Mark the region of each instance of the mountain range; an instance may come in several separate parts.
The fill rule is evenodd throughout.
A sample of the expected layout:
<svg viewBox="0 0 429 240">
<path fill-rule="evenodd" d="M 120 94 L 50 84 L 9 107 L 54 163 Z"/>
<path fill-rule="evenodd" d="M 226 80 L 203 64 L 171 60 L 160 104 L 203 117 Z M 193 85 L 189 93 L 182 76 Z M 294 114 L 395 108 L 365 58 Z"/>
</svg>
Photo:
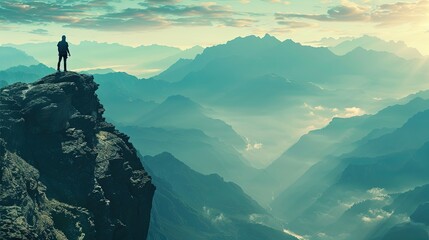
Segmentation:
<svg viewBox="0 0 429 240">
<path fill-rule="evenodd" d="M 254 36 L 240 37 L 223 44 L 207 48 L 190 59 L 178 59 L 183 52 L 168 48 L 157 48 L 158 54 L 151 62 L 169 58 L 170 67 L 158 75 L 148 78 L 140 78 L 107 66 L 113 63 L 114 59 L 106 59 L 105 68 L 91 72 L 99 86 L 97 93 L 105 111 L 104 116 L 120 130 L 130 136 L 130 140 L 142 156 L 143 164 L 157 187 L 153 203 L 149 239 L 295 239 L 343 239 L 428 239 L 427 201 L 429 180 L 427 176 L 429 145 L 427 123 L 429 119 L 428 66 L 427 58 L 402 43 L 388 42 L 368 36 L 357 39 L 350 39 L 332 48 L 306 46 L 290 40 L 281 41 L 267 34 L 262 38 Z M 42 64 L 30 66 L 23 65 L 0 71 L 0 85 L 12 84 L 18 81 L 29 83 L 55 70 Z M 129 61 L 136 61 L 133 51 L 150 51 L 145 48 L 124 48 L 118 45 L 100 44 L 101 48 L 110 49 L 112 57 L 119 51 L 130 53 Z M 99 44 L 87 42 L 80 44 L 82 48 Z M 91 66 L 89 62 L 73 60 L 80 64 Z M 15 91 L 19 95 L 27 91 L 21 89 Z M 85 55 L 78 50 L 72 54 Z M 17 83 L 14 88 L 24 85 Z"/>
<path fill-rule="evenodd" d="M 390 53 L 380 52 L 358 48 L 343 56 L 337 56 L 328 49 L 304 46 L 289 40 L 282 42 L 266 34 L 263 38 L 252 36 L 235 39 L 225 44 L 207 48 L 192 61 L 181 62 L 173 66 L 154 79 L 163 80 L 174 84 L 164 84 L 161 93 L 165 98 L 171 95 L 178 94 L 188 97 L 201 104 L 214 109 L 243 136 L 263 143 L 264 147 L 260 150 L 267 159 L 262 160 L 257 152 L 258 157 L 247 156 L 255 162 L 262 161 L 266 164 L 278 157 L 286 146 L 290 146 L 311 126 L 318 128 L 324 125 L 334 116 L 346 116 L 378 111 L 394 99 L 427 87 L 426 82 L 418 80 L 427 78 L 427 63 L 420 60 L 407 60 Z M 277 129 L 273 131 L 259 131 L 255 126 L 268 127 Z M 287 116 L 289 124 L 280 124 Z M 283 135 L 279 136 L 279 132 L 288 132 L 288 136 Z M 413 71 L 413 77 L 408 75 Z"/>
<path fill-rule="evenodd" d="M 35 58 L 22 51 L 19 50 L 11 47 L 0 46 L 0 71 L 5 70 L 9 68 L 21 65 L 26 66 L 35 65 L 39 63 Z"/>
<path fill-rule="evenodd" d="M 346 54 L 354 49 L 359 47 L 364 49 L 369 50 L 379 51 L 392 53 L 396 55 L 405 59 L 416 59 L 423 58 L 423 56 L 417 49 L 407 46 L 404 42 L 386 41 L 376 37 L 372 36 L 364 35 L 365 36 L 344 41 L 334 46 L 331 46 L 329 49 L 336 54 L 341 55 Z"/>
<path fill-rule="evenodd" d="M 254 179 L 259 185 L 260 191 L 266 191 L 266 197 L 265 201 L 269 201 L 272 195 L 276 195 L 293 183 L 305 172 L 316 163 L 326 158 L 338 157 L 351 151 L 359 151 L 363 154 L 370 153 L 368 148 L 374 149 L 380 151 L 388 143 L 383 141 L 384 137 L 380 140 L 375 140 L 384 135 L 393 132 L 395 128 L 402 126 L 411 117 L 416 114 L 429 108 L 429 101 L 421 98 L 416 98 L 405 104 L 396 104 L 385 108 L 373 115 L 356 116 L 351 118 L 335 118 L 324 128 L 311 131 L 303 136 L 260 174 Z M 287 174 L 283 173 L 285 169 L 294 169 L 294 171 Z M 385 149 L 397 150 L 397 148 L 389 147 Z M 389 140 L 395 142 L 394 137 Z M 373 145 L 377 141 L 380 145 Z M 366 145 L 367 149 L 361 149 Z M 311 148 L 311 152 L 306 150 Z"/>
<path fill-rule="evenodd" d="M 149 232 L 149 239 L 166 239 L 177 240 L 186 238 L 197 239 L 214 239 L 218 240 L 235 239 L 239 240 L 243 239 L 271 239 L 292 240 L 296 238 L 282 232 L 282 229 L 278 229 L 261 224 L 262 220 L 276 222 L 263 208 L 241 190 L 239 186 L 230 182 L 225 182 L 218 174 L 202 175 L 192 170 L 168 153 L 163 153 L 156 156 L 143 158 L 143 162 L 150 170 L 151 175 L 155 176 L 154 181 L 157 187 L 157 191 L 154 198 L 154 207 L 152 211 L 152 220 Z M 278 224 L 274 224 L 278 228 L 282 226 Z"/>
<path fill-rule="evenodd" d="M 334 121 L 324 129 L 317 132 L 326 139 L 325 146 L 331 144 L 341 150 L 333 149 L 332 153 L 321 152 L 320 161 L 314 165 L 294 183 L 276 198 L 272 204 L 273 212 L 290 223 L 291 228 L 298 232 L 310 233 L 316 235 L 323 231 L 327 236 L 320 239 L 326 239 L 330 236 L 339 239 L 401 239 L 402 233 L 392 238 L 394 232 L 407 232 L 412 234 L 427 231 L 410 217 L 419 207 L 427 201 L 424 195 L 413 197 L 406 197 L 419 190 L 429 182 L 426 176 L 427 165 L 426 161 L 428 141 L 425 124 L 427 120 L 428 104 L 427 100 L 416 99 L 404 105 L 396 105 L 385 109 L 376 114 L 365 119 L 344 119 L 341 125 Z M 348 133 L 346 141 L 338 139 L 338 134 Z M 314 133 L 302 139 L 316 139 Z M 402 201 L 401 205 L 396 203 Z"/>
<path fill-rule="evenodd" d="M 198 46 L 184 50 L 178 48 L 165 46 L 156 45 L 132 47 L 118 44 L 103 43 L 87 41 L 84 41 L 78 44 L 69 43 L 72 55 L 69 60 L 69 69 L 73 69 L 76 71 L 85 71 L 101 69 L 110 69 L 114 71 L 124 71 L 140 77 L 146 77 L 155 75 L 161 72 L 178 60 L 182 58 L 188 59 L 192 59 L 198 54 L 202 52 L 203 48 Z M 44 43 L 12 44 L 2 45 L 6 47 L 18 49 L 32 56 L 40 62 L 48 66 L 55 66 L 58 60 L 57 53 L 56 42 L 48 42 Z M 20 62 L 16 62 L 14 66 L 20 65 Z"/>
<path fill-rule="evenodd" d="M 358 48 L 343 56 L 337 56 L 325 48 L 316 48 L 299 44 L 290 40 L 280 41 L 268 34 L 262 38 L 252 36 L 235 39 L 225 44 L 207 48 L 193 60 L 180 60 L 163 73 L 151 79 L 139 79 L 124 73 L 95 74 L 100 84 L 100 97 L 105 104 L 107 111 L 106 115 L 109 119 L 122 118 L 117 122 L 129 123 L 144 118 L 145 114 L 171 96 L 179 95 L 191 99 L 204 107 L 212 110 L 210 118 L 220 119 L 233 127 L 238 134 L 244 138 L 246 147 L 237 150 L 255 166 L 259 168 L 267 166 L 310 129 L 322 127 L 327 124 L 332 117 L 360 115 L 377 111 L 386 106 L 396 98 L 425 88 L 425 81 L 416 81 L 426 78 L 427 73 L 423 70 L 428 63 L 415 60 L 407 60 L 385 52 L 379 52 Z M 105 48 L 121 49 L 121 46 L 104 45 Z M 405 81 L 401 79 L 415 79 L 415 81 Z M 289 124 L 281 124 L 287 118 Z M 409 71 L 414 73 L 412 77 L 408 76 Z M 121 108 L 125 103 L 129 108 Z"/>
</svg>

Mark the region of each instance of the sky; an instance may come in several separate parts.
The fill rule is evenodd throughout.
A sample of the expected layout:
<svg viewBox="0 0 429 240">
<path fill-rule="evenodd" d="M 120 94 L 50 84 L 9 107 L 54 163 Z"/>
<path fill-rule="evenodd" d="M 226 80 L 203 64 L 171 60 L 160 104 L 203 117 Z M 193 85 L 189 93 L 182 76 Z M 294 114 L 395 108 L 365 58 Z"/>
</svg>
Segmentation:
<svg viewBox="0 0 429 240">
<path fill-rule="evenodd" d="M 206 1 L 196 0 L 49 0 L 45 1 L 33 0 L 0 0 L 0 44 L 13 43 L 17 44 L 33 42 L 50 42 L 59 40 L 61 35 L 66 34 L 70 43 L 78 43 L 85 40 L 101 42 L 116 43 L 133 46 L 157 44 L 187 48 L 197 45 L 208 46 L 223 43 L 239 36 L 256 35 L 261 36 L 268 33 L 282 40 L 289 39 L 303 43 L 318 45 L 323 38 L 359 37 L 366 34 L 379 37 L 386 40 L 403 41 L 410 46 L 418 49 L 424 54 L 429 55 L 429 0 L 318 0 L 210 0 Z"/>
</svg>

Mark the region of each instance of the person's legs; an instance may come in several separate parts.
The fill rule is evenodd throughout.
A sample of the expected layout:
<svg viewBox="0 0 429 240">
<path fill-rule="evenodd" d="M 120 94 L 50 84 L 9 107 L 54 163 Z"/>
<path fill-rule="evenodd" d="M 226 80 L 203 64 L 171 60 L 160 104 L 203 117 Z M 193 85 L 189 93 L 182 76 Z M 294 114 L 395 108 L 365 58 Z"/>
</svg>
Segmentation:
<svg viewBox="0 0 429 240">
<path fill-rule="evenodd" d="M 62 56 L 59 56 L 59 58 L 57 66 L 57 71 L 60 71 L 60 65 L 62 58 Z"/>
<path fill-rule="evenodd" d="M 64 72 L 68 71 L 67 70 L 67 57 L 64 57 Z"/>
</svg>

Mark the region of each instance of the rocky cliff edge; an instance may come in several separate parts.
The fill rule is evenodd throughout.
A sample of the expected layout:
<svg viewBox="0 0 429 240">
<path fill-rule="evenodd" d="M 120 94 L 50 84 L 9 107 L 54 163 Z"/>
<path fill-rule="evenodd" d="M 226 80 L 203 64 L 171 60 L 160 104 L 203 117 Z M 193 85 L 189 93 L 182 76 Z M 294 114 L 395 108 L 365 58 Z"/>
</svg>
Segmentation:
<svg viewBox="0 0 429 240">
<path fill-rule="evenodd" d="M 128 137 L 116 130 L 114 126 L 106 122 L 102 115 L 104 110 L 95 93 L 97 85 L 91 76 L 68 72 L 49 75 L 32 84 L 17 83 L 0 89 L 0 239 L 146 239 L 149 223 L 152 200 L 155 188 L 136 154 L 136 150 L 128 141 Z"/>
</svg>

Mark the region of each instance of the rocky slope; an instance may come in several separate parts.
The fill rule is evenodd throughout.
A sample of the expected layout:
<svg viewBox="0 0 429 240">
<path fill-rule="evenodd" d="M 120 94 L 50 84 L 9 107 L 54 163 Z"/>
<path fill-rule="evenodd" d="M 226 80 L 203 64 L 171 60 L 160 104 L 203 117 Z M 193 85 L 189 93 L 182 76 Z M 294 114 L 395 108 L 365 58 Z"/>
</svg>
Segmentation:
<svg viewBox="0 0 429 240">
<path fill-rule="evenodd" d="M 151 178 L 144 169 L 133 146 L 128 142 L 128 137 L 116 130 L 114 126 L 106 122 L 102 115 L 104 110 L 95 93 L 97 85 L 90 76 L 69 72 L 49 75 L 32 84 L 16 83 L 0 90 L 0 239 L 145 239 L 148 231 L 152 201 L 155 188 L 151 182 Z"/>
</svg>

